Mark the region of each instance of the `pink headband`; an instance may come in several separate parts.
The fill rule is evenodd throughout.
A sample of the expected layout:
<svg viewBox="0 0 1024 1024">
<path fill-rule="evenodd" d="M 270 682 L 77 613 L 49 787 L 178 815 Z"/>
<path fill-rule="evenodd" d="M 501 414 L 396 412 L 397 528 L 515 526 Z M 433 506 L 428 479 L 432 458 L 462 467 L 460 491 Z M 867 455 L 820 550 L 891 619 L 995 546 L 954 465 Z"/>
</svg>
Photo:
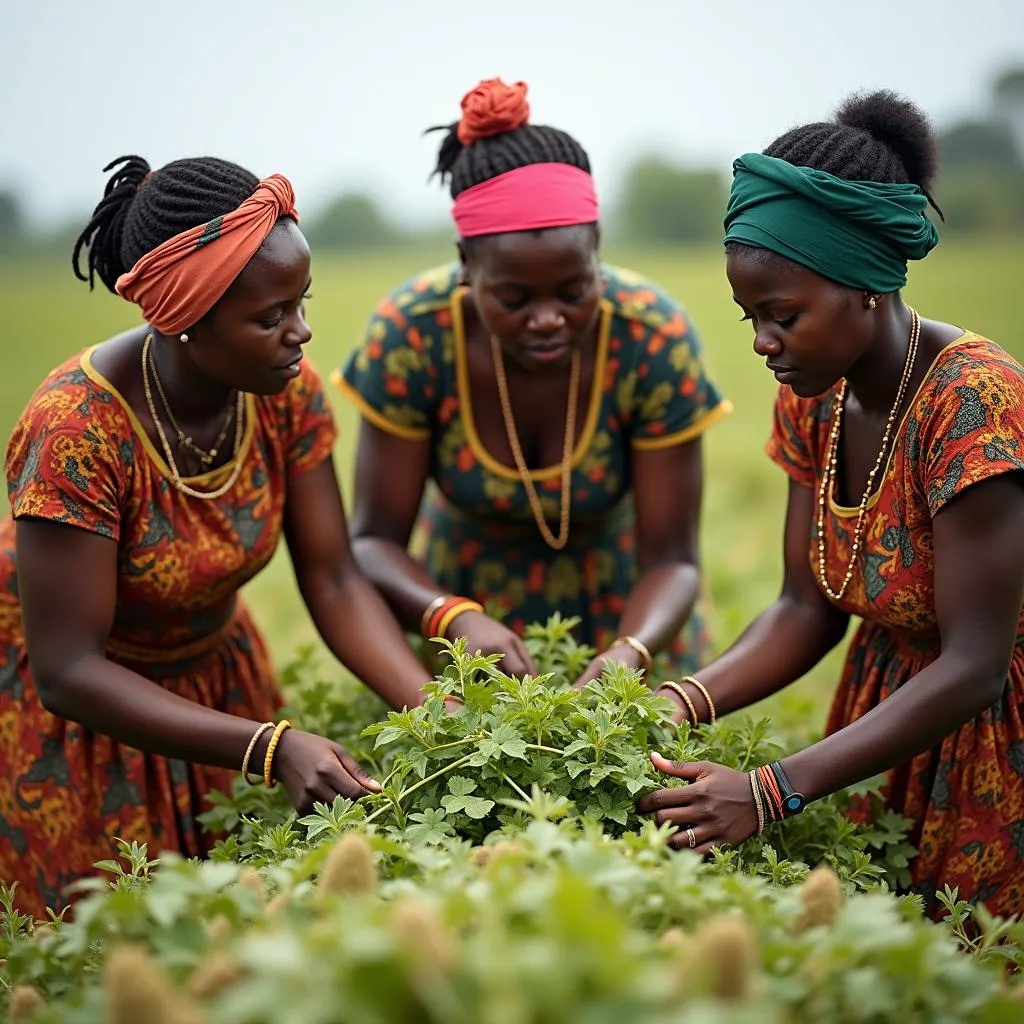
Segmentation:
<svg viewBox="0 0 1024 1024">
<path fill-rule="evenodd" d="M 561 163 L 543 163 L 530 165 L 501 174 L 461 193 L 455 199 L 452 212 L 460 237 L 464 238 L 499 233 L 532 230 L 597 222 L 599 218 L 598 200 L 592 176 L 582 169 Z"/>
</svg>

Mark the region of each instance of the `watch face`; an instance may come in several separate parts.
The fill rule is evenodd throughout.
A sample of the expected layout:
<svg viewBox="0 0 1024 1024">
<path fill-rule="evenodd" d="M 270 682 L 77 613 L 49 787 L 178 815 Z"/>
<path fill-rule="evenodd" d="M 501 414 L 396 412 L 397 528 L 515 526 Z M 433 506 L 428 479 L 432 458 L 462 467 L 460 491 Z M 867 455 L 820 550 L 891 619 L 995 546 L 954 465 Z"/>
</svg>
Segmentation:
<svg viewBox="0 0 1024 1024">
<path fill-rule="evenodd" d="M 793 793 L 784 798 L 783 805 L 784 810 L 790 814 L 794 814 L 802 811 L 805 805 L 805 799 L 800 793 Z"/>
</svg>

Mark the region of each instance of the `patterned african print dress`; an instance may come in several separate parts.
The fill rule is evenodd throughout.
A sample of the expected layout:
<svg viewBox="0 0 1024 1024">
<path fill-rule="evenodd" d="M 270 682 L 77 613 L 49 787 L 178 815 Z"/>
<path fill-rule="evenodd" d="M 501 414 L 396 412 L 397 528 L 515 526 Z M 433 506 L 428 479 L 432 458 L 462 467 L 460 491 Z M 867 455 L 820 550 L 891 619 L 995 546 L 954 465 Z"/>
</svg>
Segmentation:
<svg viewBox="0 0 1024 1024">
<path fill-rule="evenodd" d="M 580 396 L 585 422 L 572 458 L 570 539 L 558 553 L 544 544 L 532 516 L 526 490 L 515 468 L 501 463 L 481 444 L 471 404 L 461 304 L 467 289 L 458 285 L 459 267 L 451 264 L 410 280 L 384 300 L 370 321 L 365 342 L 331 378 L 368 421 L 396 436 L 431 442 L 431 482 L 421 509 L 413 545 L 432 577 L 447 590 L 476 598 L 517 632 L 558 612 L 581 619 L 576 638 L 602 649 L 617 635 L 618 620 L 637 574 L 630 472 L 631 452 L 664 448 L 696 438 L 731 408 L 705 372 L 697 332 L 684 311 L 654 284 L 628 271 L 603 267 L 605 286 L 600 315 L 594 381 L 589 398 Z M 708 647 L 699 603 L 671 652 L 678 670 L 694 670 Z M 532 471 L 548 520 L 558 521 L 560 465 Z"/>
<path fill-rule="evenodd" d="M 969 332 L 939 353 L 904 418 L 881 482 L 869 505 L 865 546 L 847 594 L 838 607 L 862 620 L 853 638 L 826 726 L 830 735 L 864 715 L 939 656 L 940 642 L 934 596 L 932 520 L 951 500 L 974 483 L 1004 473 L 1024 470 L 1024 369 L 995 344 Z M 946 884 L 960 887 L 960 897 L 982 902 L 997 915 L 1020 913 L 1024 905 L 1024 624 L 1022 618 L 1002 699 L 932 749 L 887 773 L 888 806 L 916 822 L 910 839 L 920 850 L 911 864 L 914 890 L 926 899 L 930 915 L 942 916 L 933 895 Z M 778 395 L 768 453 L 797 483 L 818 489 L 824 467 L 834 392 L 812 399 L 800 399 L 784 385 Z M 845 577 L 858 509 L 839 506 L 832 494 L 826 527 L 828 576 L 833 588 Z M 817 533 L 812 530 L 810 560 L 817 576 Z"/>
<path fill-rule="evenodd" d="M 330 458 L 336 430 L 319 381 L 309 363 L 283 393 L 269 397 L 248 396 L 240 478 L 224 497 L 210 501 L 184 497 L 171 483 L 169 470 L 124 399 L 91 364 L 91 349 L 59 366 L 41 385 L 16 426 L 8 448 L 7 475 L 13 517 L 39 517 L 107 537 L 117 543 L 118 579 L 115 616 L 106 657 L 198 704 L 255 720 L 271 719 L 281 702 L 266 647 L 236 592 L 270 561 L 280 537 L 287 482 Z M 93 863 L 116 854 L 115 838 L 148 843 L 150 856 L 170 849 L 191 857 L 205 853 L 211 840 L 196 822 L 212 790 L 229 791 L 234 772 L 147 754 L 48 713 L 42 706 L 28 664 L 19 603 L 13 518 L 0 525 L 0 880 L 19 883 L 18 902 L 23 911 L 42 916 L 45 906 L 63 906 L 65 886 L 91 872 Z M 190 480 L 194 487 L 212 490 L 227 477 L 231 465 Z"/>
</svg>

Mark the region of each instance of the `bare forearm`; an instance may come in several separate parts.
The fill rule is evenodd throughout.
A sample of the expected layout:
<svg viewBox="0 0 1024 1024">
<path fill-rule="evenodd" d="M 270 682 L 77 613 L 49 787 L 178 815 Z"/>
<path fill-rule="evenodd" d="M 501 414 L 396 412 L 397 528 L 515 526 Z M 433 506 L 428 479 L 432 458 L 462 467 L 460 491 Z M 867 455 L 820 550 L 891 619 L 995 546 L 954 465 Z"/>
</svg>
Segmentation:
<svg viewBox="0 0 1024 1024">
<path fill-rule="evenodd" d="M 424 609 L 444 591 L 430 576 L 421 564 L 411 556 L 405 548 L 393 541 L 369 536 L 352 538 L 352 551 L 363 574 L 384 597 L 403 628 L 418 634 L 420 630 L 420 622 Z"/>
<path fill-rule="evenodd" d="M 935 745 L 998 700 L 1005 682 L 1005 673 L 993 679 L 979 675 L 977 664 L 953 652 L 944 654 L 861 718 L 816 744 L 785 759 L 784 767 L 793 786 L 809 800 L 831 793 L 905 763 Z"/>
<path fill-rule="evenodd" d="M 145 678 L 98 655 L 88 655 L 61 669 L 37 674 L 45 705 L 52 713 L 75 722 L 94 732 L 108 736 L 120 743 L 156 755 L 219 767 L 240 768 L 247 747 L 258 723 L 208 708 L 173 693 Z"/>
<path fill-rule="evenodd" d="M 699 588 L 699 571 L 695 565 L 683 562 L 674 562 L 653 567 L 644 573 L 628 595 L 619 624 L 619 634 L 633 636 L 642 642 L 653 655 L 670 646 L 691 613 Z"/>
<path fill-rule="evenodd" d="M 735 711 L 761 700 L 786 687 L 811 669 L 843 638 L 849 618 L 829 606 L 805 604 L 783 596 L 756 618 L 735 643 L 718 658 L 700 670 L 699 678 L 712 694 L 719 714 Z"/>
<path fill-rule="evenodd" d="M 420 705 L 424 696 L 420 689 L 431 677 L 410 648 L 402 631 L 385 602 L 365 577 L 353 571 L 337 582 L 325 575 L 299 581 L 299 586 L 320 635 L 334 655 L 393 708 Z"/>
</svg>

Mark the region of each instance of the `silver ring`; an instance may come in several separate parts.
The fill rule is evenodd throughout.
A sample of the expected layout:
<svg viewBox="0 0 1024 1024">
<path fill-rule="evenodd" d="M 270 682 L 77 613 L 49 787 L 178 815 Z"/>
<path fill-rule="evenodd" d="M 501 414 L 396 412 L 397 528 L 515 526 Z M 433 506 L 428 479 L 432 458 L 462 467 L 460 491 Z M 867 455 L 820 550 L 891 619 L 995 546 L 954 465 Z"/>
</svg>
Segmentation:
<svg viewBox="0 0 1024 1024">
<path fill-rule="evenodd" d="M 692 828 L 688 827 L 685 831 L 687 836 L 690 849 L 694 849 L 697 846 L 695 834 Z"/>
</svg>

